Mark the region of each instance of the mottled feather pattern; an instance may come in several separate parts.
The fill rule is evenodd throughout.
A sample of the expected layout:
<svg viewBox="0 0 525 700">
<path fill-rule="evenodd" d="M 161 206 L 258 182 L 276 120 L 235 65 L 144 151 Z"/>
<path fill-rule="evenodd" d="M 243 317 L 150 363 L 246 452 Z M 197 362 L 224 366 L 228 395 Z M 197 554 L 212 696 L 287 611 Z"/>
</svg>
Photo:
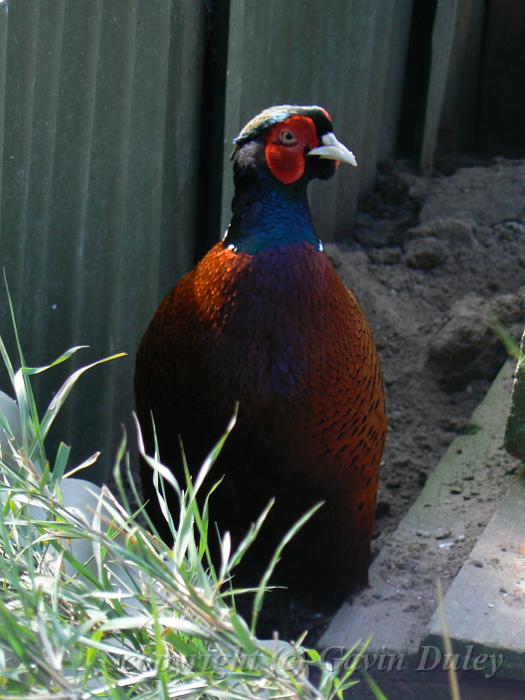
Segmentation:
<svg viewBox="0 0 525 700">
<path fill-rule="evenodd" d="M 232 253 L 219 243 L 166 299 L 144 339 L 140 353 L 148 353 L 147 362 L 137 363 L 148 368 L 149 399 L 138 407 L 142 422 L 153 405 L 161 445 L 170 445 L 164 434 L 182 434 L 191 464 L 195 468 L 222 433 L 238 400 L 240 404 L 238 424 L 213 472 L 214 479 L 222 477 L 222 464 L 227 463 L 229 472 L 213 500 L 213 512 L 220 525 L 237 533 L 244 531 L 274 495 L 277 499 L 276 509 L 286 509 L 288 527 L 319 499 L 329 503 L 292 546 L 306 553 L 327 546 L 326 537 L 349 552 L 343 562 L 328 558 L 322 576 L 337 575 L 332 584 L 348 586 L 351 579 L 366 584 L 368 549 L 375 509 L 375 489 L 385 430 L 383 395 L 376 351 L 370 328 L 355 298 L 340 281 L 327 257 L 309 244 L 294 244 L 252 255 Z M 269 536 L 254 557 L 267 558 L 285 532 L 282 525 L 273 533 L 270 515 Z M 233 469 L 245 469 L 248 485 L 240 503 L 236 502 Z M 299 588 L 298 575 L 282 566 L 282 580 Z M 167 463 L 181 463 L 178 453 L 162 454 Z M 260 435 L 266 435 L 267 443 L 261 451 Z M 259 454 L 264 453 L 264 464 L 259 464 Z M 308 587 L 320 583 L 310 579 Z"/>
</svg>

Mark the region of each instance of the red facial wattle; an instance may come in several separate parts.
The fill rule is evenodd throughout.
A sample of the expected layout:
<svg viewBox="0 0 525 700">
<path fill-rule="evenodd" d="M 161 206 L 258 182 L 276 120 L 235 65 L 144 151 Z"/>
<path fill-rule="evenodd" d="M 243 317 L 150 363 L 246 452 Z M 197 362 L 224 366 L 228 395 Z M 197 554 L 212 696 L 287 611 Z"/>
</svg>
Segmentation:
<svg viewBox="0 0 525 700">
<path fill-rule="evenodd" d="M 274 177 L 284 184 L 288 185 L 298 181 L 303 176 L 305 168 L 305 156 L 306 152 L 320 145 L 314 121 L 310 117 L 300 116 L 294 116 L 274 125 L 265 136 L 265 154 L 267 166 Z M 289 132 L 295 136 L 296 142 L 292 145 L 288 145 L 282 142 L 281 135 L 285 132 Z"/>
</svg>

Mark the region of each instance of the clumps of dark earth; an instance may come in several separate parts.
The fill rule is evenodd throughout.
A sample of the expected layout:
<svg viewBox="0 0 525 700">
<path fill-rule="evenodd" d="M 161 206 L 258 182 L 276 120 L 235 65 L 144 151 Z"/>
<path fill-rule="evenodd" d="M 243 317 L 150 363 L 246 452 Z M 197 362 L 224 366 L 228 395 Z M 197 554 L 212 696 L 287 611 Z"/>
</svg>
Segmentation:
<svg viewBox="0 0 525 700">
<path fill-rule="evenodd" d="M 374 191 L 362 200 L 355 227 L 348 239 L 326 245 L 326 251 L 344 282 L 350 287 L 365 310 L 372 327 L 381 357 L 386 393 L 389 429 L 380 479 L 372 556 L 376 556 L 402 518 L 452 440 L 467 429 L 470 415 L 485 394 L 507 355 L 501 334 L 518 341 L 525 323 L 525 162 L 498 159 L 486 164 L 463 167 L 448 175 L 419 176 L 400 161 L 383 167 Z M 308 643 L 313 644 L 328 621 L 295 606 L 291 634 L 309 629 Z"/>
</svg>

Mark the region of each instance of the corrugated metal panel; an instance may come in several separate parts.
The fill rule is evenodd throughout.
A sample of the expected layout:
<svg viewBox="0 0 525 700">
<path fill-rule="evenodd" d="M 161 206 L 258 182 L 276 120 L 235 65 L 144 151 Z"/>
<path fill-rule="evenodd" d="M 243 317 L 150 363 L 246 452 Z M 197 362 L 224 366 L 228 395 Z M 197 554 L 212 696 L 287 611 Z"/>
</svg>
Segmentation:
<svg viewBox="0 0 525 700">
<path fill-rule="evenodd" d="M 163 0 L 54 0 L 51 4 L 10 0 L 8 14 L 0 14 L 0 89 L 5 107 L 5 125 L 0 130 L 0 156 L 3 144 L 0 220 L 0 245 L 2 264 L 6 267 L 28 361 L 39 365 L 73 344 L 89 343 L 92 349 L 82 357 L 82 361 L 118 351 L 130 352 L 130 357 L 109 368 L 99 369 L 76 391 L 67 418 L 66 438 L 82 453 L 102 448 L 109 460 L 118 435 L 119 423 L 128 419 L 132 406 L 132 365 L 137 342 L 161 296 L 190 265 L 193 248 L 200 124 L 201 87 L 206 11 L 204 3 Z M 59 379 L 58 375 L 41 379 L 41 397 L 44 402 Z M 6 333 L 7 317 L 1 304 L 1 332 Z"/>
<path fill-rule="evenodd" d="M 479 121 L 481 110 L 480 100 L 481 92 L 480 88 L 482 60 L 487 61 L 487 52 L 484 48 L 484 37 L 485 27 L 488 26 L 486 0 L 461 0 L 458 11 L 443 108 L 439 137 L 439 150 L 443 153 L 472 152 L 478 147 L 479 129 L 476 125 Z"/>
<path fill-rule="evenodd" d="M 525 102 L 522 97 L 525 86 L 525 51 L 523 37 L 525 26 L 525 5 L 522 0 L 458 0 L 457 13 L 447 75 L 438 142 L 440 156 L 455 156 L 458 152 L 488 156 L 524 157 L 525 152 Z M 442 52 L 444 43 L 442 33 L 436 40 L 437 49 Z M 450 13 L 452 8 L 449 1 L 443 8 Z"/>
<path fill-rule="evenodd" d="M 384 125 L 387 120 L 385 108 L 394 106 L 386 101 L 387 93 L 387 85 L 390 79 L 391 51 L 397 37 L 393 37 L 396 2 L 384 2 L 377 5 L 373 23 L 369 30 L 372 34 L 374 45 L 372 51 L 372 64 L 370 77 L 367 88 L 368 97 L 366 107 L 366 123 L 364 131 L 364 142 L 362 150 L 361 165 L 360 192 L 367 192 L 374 184 Z M 397 92 L 401 95 L 402 81 L 396 84 Z"/>
<path fill-rule="evenodd" d="M 231 140 L 245 121 L 265 107 L 280 103 L 320 104 L 326 107 L 333 117 L 337 135 L 355 152 L 360 169 L 341 168 L 336 179 L 329 183 L 312 183 L 312 208 L 319 230 L 326 239 L 347 235 L 351 229 L 357 203 L 361 178 L 369 186 L 375 170 L 385 109 L 399 111 L 399 103 L 390 96 L 385 102 L 390 57 L 393 50 L 402 57 L 405 53 L 407 33 L 393 37 L 395 4 L 388 0 L 332 0 L 329 4 L 315 0 L 288 0 L 285 4 L 279 0 L 232 0 L 231 4 L 226 107 L 224 168 L 229 169 L 228 155 Z M 232 188 L 229 176 L 224 183 L 223 206 L 223 228 L 228 222 Z M 397 117 L 389 115 L 388 120 L 395 122 Z M 401 82 L 396 89 L 402 90 Z"/>
<path fill-rule="evenodd" d="M 7 3 L 0 3 L 0 196 L 1 196 L 3 184 L 3 167 L 4 155 L 5 133 L 5 116 L 7 99 L 6 98 L 7 52 L 7 37 L 8 15 Z M 0 199 L 0 234 L 2 225 L 2 208 Z"/>
<path fill-rule="evenodd" d="M 386 83 L 384 87 L 384 100 L 382 114 L 382 122 L 378 158 L 379 162 L 395 157 L 398 140 L 398 130 L 401 112 L 401 107 L 404 88 L 413 3 L 412 0 L 394 0 L 391 30 L 390 47 L 387 63 L 387 70 Z"/>
<path fill-rule="evenodd" d="M 422 171 L 430 171 L 433 166 L 438 134 L 445 97 L 455 35 L 460 0 L 438 0 L 432 36 L 432 57 L 426 105 L 424 130 L 420 161 Z"/>
<path fill-rule="evenodd" d="M 525 158 L 525 96 L 525 3 L 521 0 L 488 0 L 486 30 L 486 35 L 483 48 L 482 70 L 480 84 L 480 114 L 479 143 L 480 149 L 486 156 L 502 155 L 513 158 Z"/>
</svg>

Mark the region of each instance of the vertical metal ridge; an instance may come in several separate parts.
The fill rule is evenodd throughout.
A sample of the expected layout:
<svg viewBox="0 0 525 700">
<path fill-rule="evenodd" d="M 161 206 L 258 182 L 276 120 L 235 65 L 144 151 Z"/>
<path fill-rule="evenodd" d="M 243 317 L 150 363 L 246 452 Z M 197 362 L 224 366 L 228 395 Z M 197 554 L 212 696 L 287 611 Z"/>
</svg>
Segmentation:
<svg viewBox="0 0 525 700">
<path fill-rule="evenodd" d="M 182 264 L 187 260 L 188 267 L 198 259 L 215 243 L 221 234 L 221 197 L 223 178 L 223 141 L 225 117 L 226 85 L 228 62 L 228 49 L 230 18 L 230 0 L 222 0 L 221 3 L 208 4 L 200 19 L 206 36 L 206 41 L 201 55 L 202 77 L 200 88 L 198 153 L 199 154 L 195 208 L 197 215 L 194 221 L 196 234 L 193 240 L 189 239 L 179 244 L 178 254 Z M 165 203 L 163 208 L 165 212 L 170 211 Z M 198 28 L 193 34 L 200 34 Z"/>
<path fill-rule="evenodd" d="M 358 169 L 341 169 L 329 194 L 331 198 L 332 224 L 328 234 L 331 239 L 348 235 L 352 227 L 357 207 L 360 183 L 365 169 L 362 170 L 368 124 L 367 118 L 368 98 L 369 90 L 376 88 L 370 84 L 372 72 L 374 41 L 374 32 L 376 27 L 377 3 L 370 3 L 366 0 L 352 0 L 347 15 L 348 30 L 347 39 L 349 48 L 344 52 L 344 67 L 352 77 L 351 84 L 347 83 L 345 91 L 341 96 L 337 95 L 338 117 L 343 123 L 342 136 L 348 140 L 351 148 L 355 150 L 358 165 Z M 341 52 L 345 41 L 339 29 L 337 33 L 339 40 L 338 48 Z M 347 126 L 351 114 L 351 129 Z"/>
<path fill-rule="evenodd" d="M 85 271 L 86 261 L 84 255 L 86 240 L 86 220 L 88 209 L 88 202 L 93 144 L 94 120 L 96 107 L 98 62 L 101 34 L 102 0 L 92 0 L 92 4 L 96 9 L 93 14 L 93 24 L 90 28 L 92 35 L 88 59 L 87 76 L 88 87 L 86 91 L 88 108 L 85 116 L 87 125 L 81 145 L 82 157 L 80 164 L 82 173 L 79 194 L 78 229 L 78 237 L 75 258 L 73 265 L 74 271 L 73 277 L 77 283 L 74 289 L 74 305 L 78 310 L 83 302 L 84 288 L 82 282 L 85 277 Z M 76 315 L 74 319 L 72 335 L 76 342 L 80 325 L 80 315 Z"/>
<path fill-rule="evenodd" d="M 364 165 L 360 181 L 360 192 L 367 192 L 373 185 L 377 168 L 384 117 L 384 111 L 386 96 L 386 85 L 391 48 L 395 2 L 391 0 L 382 0 L 377 4 L 374 20 L 372 60 L 372 68 L 369 83 L 367 106 L 367 124 L 364 140 Z"/>
<path fill-rule="evenodd" d="M 229 159 L 230 146 L 232 139 L 232 134 L 237 134 L 242 120 L 242 104 L 243 92 L 242 87 L 241 66 L 244 55 L 242 38 L 244 26 L 246 20 L 247 8 L 243 0 L 231 0 L 230 9 L 229 32 L 227 54 L 227 60 L 228 66 L 226 75 L 225 98 L 225 114 L 224 123 L 222 168 L 225 175 L 231 166 Z M 230 206 L 233 193 L 233 185 L 232 178 L 225 176 L 222 181 L 222 211 L 220 231 L 225 231 L 230 221 Z M 273 3 L 269 6 L 273 8 Z"/>
<path fill-rule="evenodd" d="M 90 17 L 91 21 L 88 31 L 91 38 L 87 59 L 86 72 L 86 78 L 88 86 L 85 92 L 87 107 L 85 117 L 87 127 L 79 140 L 80 146 L 80 178 L 78 194 L 79 198 L 77 216 L 76 243 L 73 258 L 71 262 L 72 273 L 70 278 L 75 281 L 71 292 L 72 304 L 67 321 L 70 331 L 69 336 L 71 344 L 80 344 L 80 330 L 82 322 L 81 309 L 83 305 L 85 292 L 86 268 L 89 262 L 85 257 L 89 187 L 90 183 L 94 122 L 96 99 L 98 61 L 101 30 L 102 0 L 92 0 L 91 5 L 93 12 Z M 78 412 L 79 396 L 78 391 L 67 413 L 66 431 L 69 436 L 75 435 L 74 426 L 82 420 L 82 414 Z M 80 364 L 80 358 L 75 358 L 74 365 Z"/>
<path fill-rule="evenodd" d="M 406 71 L 413 0 L 394 0 L 393 7 L 392 24 L 390 30 L 391 37 L 390 44 L 390 51 L 385 88 L 383 118 L 381 124 L 378 158 L 379 162 L 395 157 L 398 137 L 403 92 L 404 78 Z"/>
<path fill-rule="evenodd" d="M 128 312 L 130 306 L 125 304 L 126 296 L 123 289 L 124 269 L 127 262 L 126 209 L 131 135 L 134 104 L 133 99 L 133 87 L 135 75 L 138 1 L 134 0 L 130 4 L 130 20 L 126 33 L 126 68 L 123 84 L 123 100 L 122 137 L 118 162 L 117 188 L 115 193 L 116 227 L 117 235 L 115 251 L 112 261 L 113 277 L 117 281 L 112 297 L 108 325 L 111 334 L 110 349 L 112 353 L 130 349 L 126 347 L 126 327 L 129 322 Z M 124 420 L 128 416 L 122 416 L 123 405 L 127 403 L 123 398 L 121 388 L 126 378 L 128 385 L 128 402 L 131 391 L 130 380 L 131 372 L 126 370 L 129 365 L 129 360 L 112 370 L 113 381 L 108 384 L 107 409 L 109 413 L 107 424 L 111 426 L 105 437 L 104 454 L 110 456 L 115 448 L 116 437 L 115 430 L 119 418 Z"/>
<path fill-rule="evenodd" d="M 206 115 L 207 119 L 203 125 L 203 117 L 206 41 L 214 30 L 205 4 L 193 4 L 175 3 L 172 10 L 171 31 L 169 46 L 169 68 L 167 89 L 165 141 L 163 157 L 162 215 L 157 288 L 155 292 L 155 300 L 162 298 L 175 281 L 191 267 L 200 232 L 196 228 L 203 223 L 198 208 L 204 198 L 199 200 L 201 186 L 206 176 L 201 171 L 213 167 L 214 152 L 210 152 L 210 145 L 217 134 L 220 139 L 222 128 L 213 133 L 216 122 L 213 109 Z M 206 129 L 210 137 L 207 141 L 203 135 Z"/>
<path fill-rule="evenodd" d="M 117 234 L 115 253 L 112 258 L 114 278 L 118 281 L 122 278 L 122 272 L 126 259 L 126 242 L 125 231 L 126 199 L 130 151 L 131 130 L 133 107 L 133 84 L 135 72 L 136 52 L 137 18 L 138 0 L 133 0 L 129 3 L 130 9 L 129 15 L 131 20 L 126 32 L 126 70 L 123 78 L 123 103 L 125 107 L 122 112 L 121 123 L 121 141 L 119 151 L 116 188 L 114 197 L 115 219 L 115 227 Z M 109 323 L 112 330 L 116 328 L 121 317 L 120 305 L 122 293 L 121 285 L 117 283 L 115 293 L 112 297 Z M 113 340 L 110 348 L 111 352 L 119 351 Z M 119 338 L 120 334 L 115 332 L 115 338 Z"/>
<path fill-rule="evenodd" d="M 155 239 L 157 246 L 154 252 L 156 264 L 155 266 L 156 290 L 158 290 L 158 281 L 160 274 L 161 229 L 162 213 L 162 183 L 165 165 L 165 153 L 167 121 L 167 96 L 169 76 L 169 58 L 170 34 L 168 30 L 164 47 L 164 61 L 159 63 L 160 71 L 159 77 L 162 82 L 161 84 L 163 99 L 158 108 L 158 115 L 163 115 L 158 123 L 157 148 L 155 152 L 157 156 L 153 165 L 153 179 L 152 183 L 154 196 L 152 200 L 152 213 L 154 217 L 150 231 L 156 233 Z M 171 28 L 171 7 L 168 13 L 168 27 Z M 171 2 L 167 2 L 166 9 L 170 6 Z"/>
<path fill-rule="evenodd" d="M 35 77 L 36 46 L 33 38 L 37 33 L 39 5 L 33 2 L 27 9 L 20 4 L 13 4 L 10 8 L 10 30 L 8 36 L 8 46 L 6 88 L 7 94 L 5 118 L 5 131 L 12 147 L 4 164 L 5 187 L 7 187 L 8 197 L 11 201 L 9 227 L 9 234 L 4 240 L 2 246 L 4 263 L 8 269 L 7 273 L 14 305 L 20 318 L 21 300 L 24 286 L 22 277 L 23 269 L 23 253 L 25 246 L 27 207 L 33 112 L 33 101 Z M 23 25 L 26 31 L 21 31 Z"/>
<path fill-rule="evenodd" d="M 7 50 L 8 24 L 8 16 L 7 5 L 0 5 L 0 247 L 2 240 L 3 193 L 4 148 L 5 144 L 5 116 L 7 99 L 6 98 Z"/>
<path fill-rule="evenodd" d="M 26 86 L 27 93 L 25 104 L 26 111 L 24 128 L 25 136 L 24 140 L 25 146 L 24 161 L 23 165 L 25 174 L 24 187 L 21 205 L 21 215 L 18 235 L 19 239 L 20 253 L 18 264 L 18 273 L 16 277 L 17 281 L 18 303 L 22 305 L 22 295 L 24 287 L 25 269 L 25 252 L 27 248 L 29 195 L 34 138 L 34 120 L 35 90 L 37 66 L 37 40 L 32 40 L 31 49 L 29 56 L 28 71 Z M 40 3 L 35 3 L 32 8 L 30 28 L 30 34 L 34 37 L 38 37 L 40 29 Z"/>
<path fill-rule="evenodd" d="M 426 102 L 423 134 L 420 159 L 420 167 L 424 172 L 432 169 L 437 140 L 439 125 L 443 108 L 453 46 L 454 35 L 457 27 L 456 20 L 458 14 L 459 0 L 438 0 L 432 35 L 432 49 L 429 85 Z"/>
<path fill-rule="evenodd" d="M 33 142 L 38 152 L 34 148 L 29 179 L 31 196 L 28 205 L 29 228 L 24 256 L 24 280 L 31 280 L 34 289 L 38 290 L 39 304 L 32 294 L 27 296 L 25 316 L 29 320 L 32 331 L 34 358 L 39 363 L 49 359 L 46 355 L 46 328 L 49 309 L 46 282 L 50 244 L 50 219 L 53 177 L 55 162 L 55 149 L 59 95 L 59 86 L 66 0 L 57 0 L 40 17 L 38 37 L 36 87 L 34 106 L 35 116 L 33 120 Z M 34 249 L 40 250 L 40 255 L 34 256 Z"/>
</svg>

